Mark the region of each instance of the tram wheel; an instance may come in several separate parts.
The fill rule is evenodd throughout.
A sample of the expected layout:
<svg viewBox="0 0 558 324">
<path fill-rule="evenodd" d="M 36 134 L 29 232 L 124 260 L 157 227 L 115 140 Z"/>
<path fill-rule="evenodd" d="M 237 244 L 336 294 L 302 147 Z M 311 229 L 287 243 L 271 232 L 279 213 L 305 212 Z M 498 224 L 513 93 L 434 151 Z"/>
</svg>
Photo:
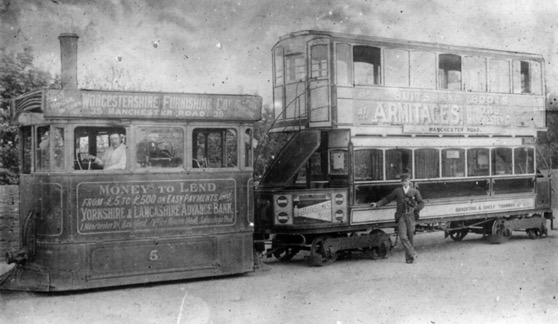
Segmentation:
<svg viewBox="0 0 558 324">
<path fill-rule="evenodd" d="M 450 238 L 455 241 L 462 241 L 464 237 L 468 234 L 468 231 L 466 230 L 459 230 L 455 231 L 450 231 L 449 234 Z"/>
<path fill-rule="evenodd" d="M 504 220 L 498 219 L 499 220 L 495 220 L 492 226 L 492 232 L 490 236 L 489 237 L 490 242 L 493 243 L 503 243 L 510 239 L 512 235 L 512 230 L 506 225 Z"/>
<path fill-rule="evenodd" d="M 280 261 L 285 262 L 291 260 L 301 249 L 298 247 L 285 247 L 279 249 L 274 252 L 273 251 L 273 256 Z"/>
<path fill-rule="evenodd" d="M 541 237 L 542 236 L 541 231 L 537 228 L 531 228 L 526 230 L 527 233 L 531 239 L 537 239 Z"/>
<path fill-rule="evenodd" d="M 329 236 L 320 236 L 313 240 L 312 245 L 310 252 L 310 260 L 312 265 L 317 266 L 323 266 L 328 265 L 334 262 L 337 258 L 337 253 L 331 252 L 330 247 L 325 244 Z"/>
</svg>

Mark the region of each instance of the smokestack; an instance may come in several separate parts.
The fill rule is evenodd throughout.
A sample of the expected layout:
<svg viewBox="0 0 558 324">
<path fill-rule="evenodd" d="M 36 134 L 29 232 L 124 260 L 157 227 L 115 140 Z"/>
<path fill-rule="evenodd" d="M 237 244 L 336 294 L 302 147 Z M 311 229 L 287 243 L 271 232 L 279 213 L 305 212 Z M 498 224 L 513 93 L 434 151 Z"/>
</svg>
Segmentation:
<svg viewBox="0 0 558 324">
<path fill-rule="evenodd" d="M 60 42 L 61 54 L 61 79 L 62 89 L 77 89 L 77 53 L 78 35 L 71 33 L 63 33 L 58 37 Z"/>
</svg>

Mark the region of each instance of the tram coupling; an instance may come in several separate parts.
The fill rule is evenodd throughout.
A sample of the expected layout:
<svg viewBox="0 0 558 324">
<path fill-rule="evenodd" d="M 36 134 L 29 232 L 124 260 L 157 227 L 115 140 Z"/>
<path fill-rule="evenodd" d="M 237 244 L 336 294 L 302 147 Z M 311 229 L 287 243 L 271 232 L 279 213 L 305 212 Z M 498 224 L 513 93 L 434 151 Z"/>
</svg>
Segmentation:
<svg viewBox="0 0 558 324">
<path fill-rule="evenodd" d="M 18 265 L 24 265 L 27 261 L 29 258 L 29 253 L 28 249 L 24 248 L 16 252 L 6 252 L 5 257 L 7 264 L 11 264 L 14 263 Z"/>
</svg>

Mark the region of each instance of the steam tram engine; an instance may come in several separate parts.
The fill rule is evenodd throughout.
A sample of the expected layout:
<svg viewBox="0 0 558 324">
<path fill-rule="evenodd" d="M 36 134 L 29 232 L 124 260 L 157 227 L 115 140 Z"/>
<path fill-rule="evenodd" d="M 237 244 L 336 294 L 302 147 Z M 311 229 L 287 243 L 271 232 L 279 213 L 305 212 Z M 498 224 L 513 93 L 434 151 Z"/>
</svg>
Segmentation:
<svg viewBox="0 0 558 324">
<path fill-rule="evenodd" d="M 546 131 L 543 74 L 544 62 L 540 55 L 416 42 L 316 31 L 300 31 L 283 36 L 273 48 L 273 98 L 276 120 L 270 132 L 291 138 L 271 163 L 256 189 L 256 248 L 281 260 L 289 260 L 302 250 L 310 251 L 309 259 L 313 265 L 329 264 L 346 251 L 360 251 L 373 258 L 385 257 L 392 244 L 388 230 L 394 227 L 394 204 L 374 209 L 369 204 L 380 200 L 398 186 L 400 173 L 409 173 L 426 202 L 417 225 L 420 229 L 441 230 L 454 240 L 462 240 L 469 232 L 485 235 L 493 242 L 504 242 L 516 231 L 524 231 L 534 238 L 547 234 L 546 220 L 552 218 L 550 206 L 550 177 L 544 158 L 536 149 L 537 133 Z M 264 241 L 271 239 L 271 246 L 267 250 Z"/>
</svg>

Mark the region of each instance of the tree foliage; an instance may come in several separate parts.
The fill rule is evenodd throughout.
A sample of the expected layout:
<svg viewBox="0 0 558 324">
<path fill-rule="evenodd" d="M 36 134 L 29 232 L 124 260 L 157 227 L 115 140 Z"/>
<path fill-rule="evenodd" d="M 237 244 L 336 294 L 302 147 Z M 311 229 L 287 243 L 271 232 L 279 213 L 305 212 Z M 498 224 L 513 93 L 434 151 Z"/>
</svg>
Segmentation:
<svg viewBox="0 0 558 324">
<path fill-rule="evenodd" d="M 18 96 L 33 90 L 55 86 L 60 84 L 59 77 L 52 77 L 49 72 L 40 69 L 34 66 L 34 57 L 32 48 L 28 47 L 17 53 L 9 52 L 4 49 L 0 50 L 0 152 L 2 167 L 7 170 L 7 177 L 0 177 L 0 183 L 17 183 L 19 170 L 17 140 L 18 142 L 17 130 L 17 126 L 11 124 L 10 101 Z"/>
</svg>

